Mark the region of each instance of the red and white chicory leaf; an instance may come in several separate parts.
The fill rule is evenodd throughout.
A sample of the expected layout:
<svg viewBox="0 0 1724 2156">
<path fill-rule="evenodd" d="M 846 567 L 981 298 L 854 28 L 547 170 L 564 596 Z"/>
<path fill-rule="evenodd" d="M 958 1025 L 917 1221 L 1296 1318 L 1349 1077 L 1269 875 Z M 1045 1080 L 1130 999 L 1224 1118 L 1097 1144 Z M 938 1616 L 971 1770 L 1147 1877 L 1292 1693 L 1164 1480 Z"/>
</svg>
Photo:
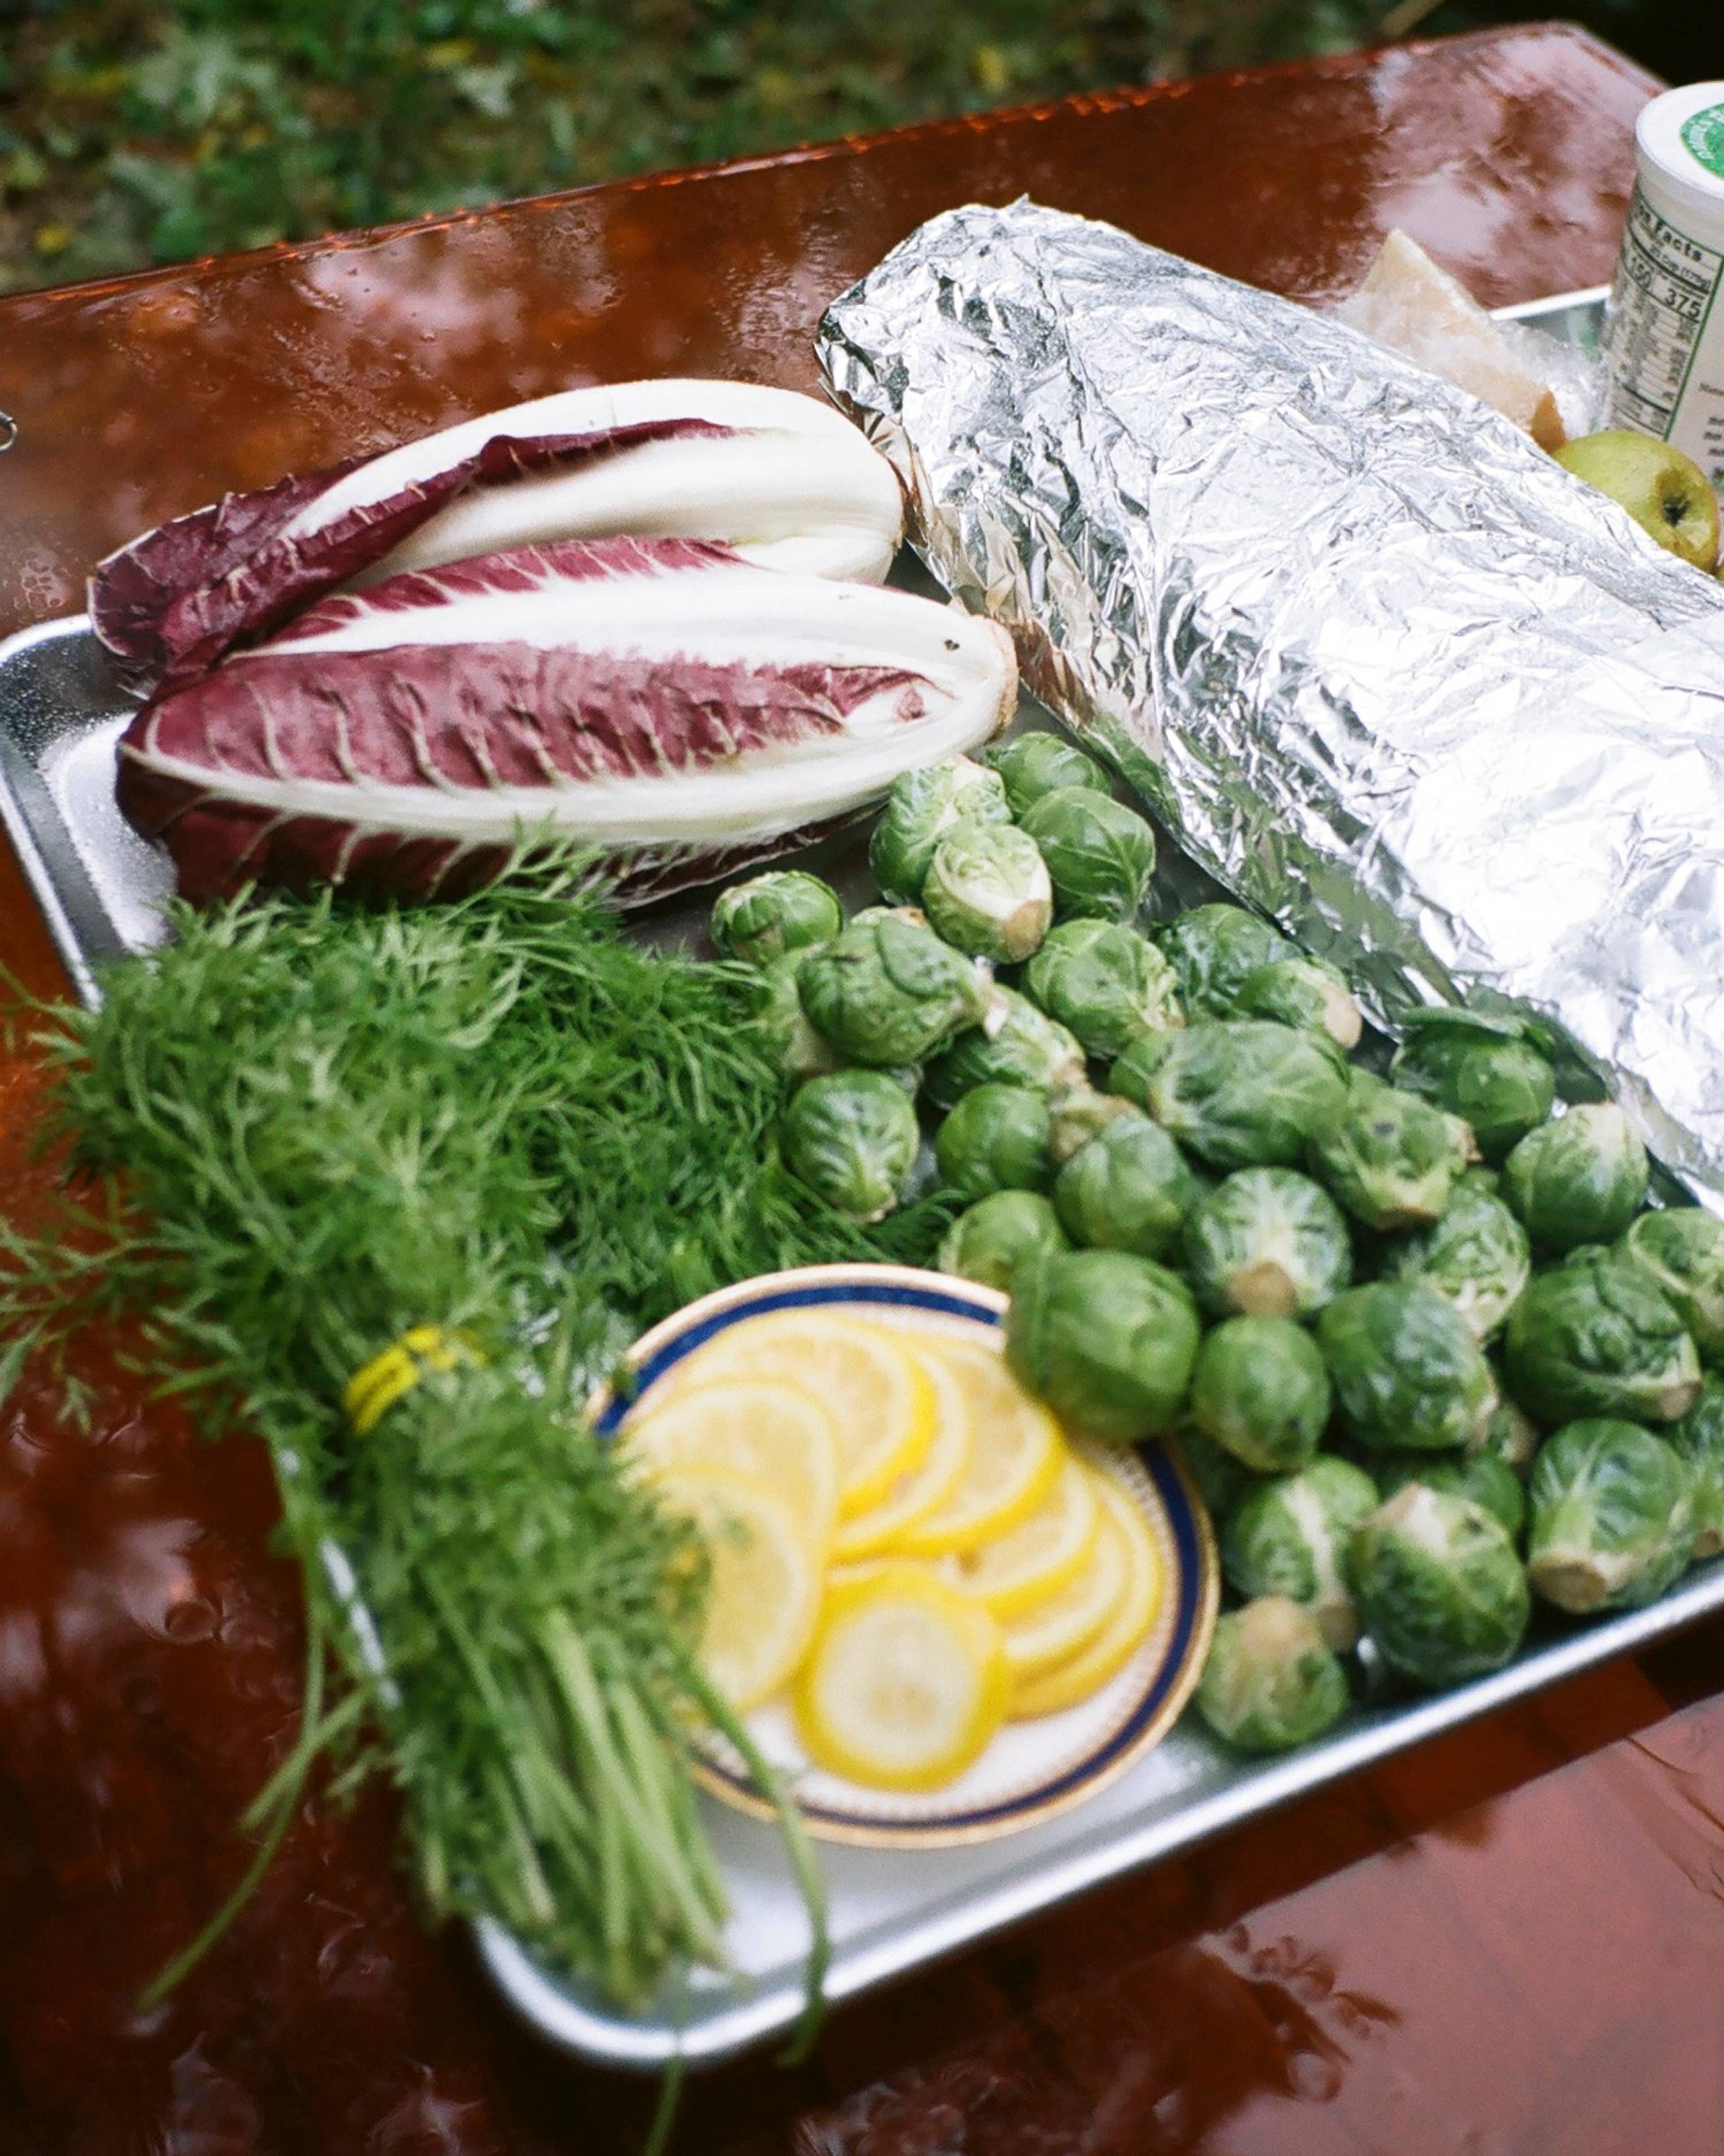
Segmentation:
<svg viewBox="0 0 1724 2156">
<path fill-rule="evenodd" d="M 184 686 L 239 644 L 259 640 L 325 593 L 515 546 L 611 535 L 710 538 L 732 545 L 749 560 L 823 576 L 880 578 L 889 565 L 901 531 L 900 490 L 888 463 L 831 407 L 793 392 L 733 382 L 662 380 L 562 393 L 461 424 L 386 452 L 235 495 L 157 527 L 102 562 L 90 583 L 94 633 L 135 681 L 148 690 Z"/>
<path fill-rule="evenodd" d="M 618 867 L 625 894 L 650 895 L 778 854 L 877 802 L 900 771 L 971 749 L 1005 723 L 1013 709 L 1017 673 L 1009 640 L 996 625 L 899 590 L 762 569 L 708 542 L 620 539 L 522 547 L 398 577 L 310 608 L 281 634 L 145 708 L 121 741 L 118 800 L 134 825 L 171 852 L 184 894 L 204 901 L 256 882 L 305 888 L 331 880 L 368 892 L 420 896 L 482 881 L 524 837 L 544 832 L 587 843 Z"/>
</svg>

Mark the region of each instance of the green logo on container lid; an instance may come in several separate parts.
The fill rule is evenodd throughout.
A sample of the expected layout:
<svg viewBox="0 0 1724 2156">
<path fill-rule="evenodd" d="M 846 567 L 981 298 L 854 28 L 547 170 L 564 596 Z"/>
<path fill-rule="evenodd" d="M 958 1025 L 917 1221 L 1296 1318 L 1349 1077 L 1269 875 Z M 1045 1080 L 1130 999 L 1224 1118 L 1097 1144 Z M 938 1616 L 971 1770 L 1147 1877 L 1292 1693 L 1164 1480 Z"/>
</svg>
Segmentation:
<svg viewBox="0 0 1724 2156">
<path fill-rule="evenodd" d="M 1698 162 L 1714 176 L 1724 180 L 1724 102 L 1708 106 L 1691 115 L 1680 129 L 1680 139 Z"/>
</svg>

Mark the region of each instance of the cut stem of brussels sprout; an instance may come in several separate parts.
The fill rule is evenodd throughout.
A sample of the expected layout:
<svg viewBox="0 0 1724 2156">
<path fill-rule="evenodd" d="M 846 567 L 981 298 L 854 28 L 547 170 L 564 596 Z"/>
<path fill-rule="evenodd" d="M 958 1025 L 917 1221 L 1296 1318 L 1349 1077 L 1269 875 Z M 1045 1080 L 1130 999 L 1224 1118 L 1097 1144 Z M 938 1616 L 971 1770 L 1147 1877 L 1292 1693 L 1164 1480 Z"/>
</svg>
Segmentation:
<svg viewBox="0 0 1724 2156">
<path fill-rule="evenodd" d="M 1335 1724 L 1347 1707 L 1348 1694 L 1345 1674 L 1309 1614 L 1285 1597 L 1265 1596 L 1219 1618 L 1206 1666 L 1193 1700 L 1201 1718 L 1217 1736 L 1239 1750 L 1259 1753 L 1284 1751 L 1311 1741 Z"/>
<path fill-rule="evenodd" d="M 1675 1448 L 1633 1422 L 1603 1418 L 1576 1420 L 1554 1433 L 1540 1450 L 1531 1480 L 1528 1570 L 1532 1585 L 1545 1599 L 1573 1614 L 1642 1606 L 1665 1591 L 1688 1565 L 1693 1544 L 1692 1476 L 1686 1460 Z"/>
<path fill-rule="evenodd" d="M 1047 868 L 1033 839 L 1012 824 L 987 825 L 961 823 L 939 841 L 922 886 L 922 905 L 936 932 L 961 951 L 1007 964 L 1029 959 L 1040 946 L 1052 919 L 1053 894 Z"/>
<path fill-rule="evenodd" d="M 1308 1178 L 1288 1168 L 1250 1168 L 1229 1176 L 1198 1202 L 1188 1222 L 1184 1240 L 1185 1265 L 1201 1306 L 1213 1317 L 1239 1313 L 1285 1317 L 1311 1317 L 1347 1286 L 1352 1279 L 1352 1255 L 1347 1224 L 1331 1198 Z"/>
<path fill-rule="evenodd" d="M 1057 1168 L 1061 1166 L 1121 1116 L 1142 1117 L 1144 1111 L 1121 1096 L 1099 1092 L 1085 1081 L 1060 1089 L 1050 1096 L 1052 1155 Z"/>
<path fill-rule="evenodd" d="M 1355 1529 L 1352 1551 L 1352 1574 L 1363 1628 L 1388 1664 L 1429 1688 L 1440 1688 L 1496 1669 L 1510 1659 L 1523 1636 L 1531 1609 L 1526 1576 L 1501 1522 L 1469 1500 L 1413 1481 Z"/>
<path fill-rule="evenodd" d="M 1362 1014 L 1343 977 L 1333 968 L 1310 957 L 1289 956 L 1260 967 L 1247 974 L 1231 1002 L 1227 1015 L 1270 1020 L 1323 1034 L 1345 1054 L 1357 1047 L 1363 1031 Z"/>
<path fill-rule="evenodd" d="M 1460 1459 L 1446 1455 L 1422 1455 L 1386 1463 L 1379 1476 L 1383 1496 L 1387 1500 L 1412 1483 L 1470 1500 L 1497 1519 L 1516 1544 L 1526 1525 L 1527 1495 L 1520 1478 L 1505 1460 L 1498 1455 L 1481 1449 Z"/>
</svg>

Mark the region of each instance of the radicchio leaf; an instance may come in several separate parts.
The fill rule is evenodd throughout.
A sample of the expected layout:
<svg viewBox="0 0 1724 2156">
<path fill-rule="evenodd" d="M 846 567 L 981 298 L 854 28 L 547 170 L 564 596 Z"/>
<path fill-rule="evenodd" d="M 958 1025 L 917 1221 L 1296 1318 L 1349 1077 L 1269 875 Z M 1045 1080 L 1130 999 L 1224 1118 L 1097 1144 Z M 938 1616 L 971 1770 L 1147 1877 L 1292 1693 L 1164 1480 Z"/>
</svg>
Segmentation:
<svg viewBox="0 0 1724 2156">
<path fill-rule="evenodd" d="M 573 469 L 651 441 L 710 436 L 731 431 L 700 419 L 644 422 L 587 434 L 528 438 L 497 434 L 462 459 L 382 499 L 354 506 L 326 523 L 307 525 L 307 511 L 342 478 L 367 461 L 354 459 L 252 492 L 228 495 L 219 502 L 156 527 L 101 562 L 90 583 L 90 612 L 94 634 L 138 685 L 171 690 L 198 678 L 239 642 L 264 637 L 295 612 L 379 561 L 459 495 L 557 467 Z"/>
<path fill-rule="evenodd" d="M 516 549 L 388 579 L 363 593 L 327 598 L 277 637 L 147 706 L 121 742 L 118 801 L 136 828 L 170 850 L 184 895 L 204 901 L 259 882 L 304 889 L 330 880 L 368 894 L 425 895 L 482 881 L 536 830 L 581 839 L 621 865 L 624 885 L 647 896 L 781 853 L 877 800 L 899 771 L 974 747 L 1009 717 L 1016 690 L 1010 642 L 996 626 L 904 593 L 757 568 L 708 542 L 623 539 Z"/>
</svg>

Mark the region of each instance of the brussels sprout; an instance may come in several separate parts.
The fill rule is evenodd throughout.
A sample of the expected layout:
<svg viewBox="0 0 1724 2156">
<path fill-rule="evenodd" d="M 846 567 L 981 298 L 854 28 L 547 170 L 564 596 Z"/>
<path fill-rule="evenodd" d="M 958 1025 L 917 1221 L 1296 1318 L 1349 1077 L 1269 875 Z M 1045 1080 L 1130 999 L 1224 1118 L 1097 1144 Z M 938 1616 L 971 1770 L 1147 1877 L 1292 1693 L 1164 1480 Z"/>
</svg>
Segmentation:
<svg viewBox="0 0 1724 2156">
<path fill-rule="evenodd" d="M 1026 969 L 1023 985 L 1033 1001 L 1071 1030 L 1090 1055 L 1109 1058 L 1121 1054 L 1140 1033 L 1179 1026 L 1183 1022 L 1173 973 L 1158 949 L 1135 929 L 1118 923 L 1090 919 L 1074 919 L 1054 927 Z"/>
<path fill-rule="evenodd" d="M 1484 1449 L 1461 1459 L 1442 1455 L 1398 1461 L 1385 1466 L 1379 1481 L 1385 1500 L 1412 1483 L 1470 1500 L 1497 1519 L 1517 1544 L 1526 1519 L 1526 1494 L 1520 1478 L 1503 1458 Z"/>
<path fill-rule="evenodd" d="M 1145 819 L 1107 795 L 1086 787 L 1067 785 L 1044 793 L 1024 811 L 1020 824 L 1040 849 L 1052 880 L 1058 918 L 1080 916 L 1129 921 L 1137 915 L 1147 895 L 1157 858 L 1153 830 Z"/>
<path fill-rule="evenodd" d="M 1415 1482 L 1404 1487 L 1354 1531 L 1350 1572 L 1362 1622 L 1386 1661 L 1425 1686 L 1437 1688 L 1492 1671 L 1508 1661 L 1521 1641 L 1530 1614 L 1530 1595 L 1525 1573 L 1506 1529 L 1490 1512 L 1468 1499 Z"/>
<path fill-rule="evenodd" d="M 762 973 L 762 999 L 754 1021 L 770 1043 L 778 1069 L 786 1078 L 794 1082 L 834 1070 L 838 1060 L 829 1043 L 810 1025 L 802 1006 L 798 980 L 803 954 L 797 952 L 770 964 Z"/>
<path fill-rule="evenodd" d="M 1215 1326 L 1202 1342 L 1193 1378 L 1191 1416 L 1205 1433 L 1257 1472 L 1285 1475 L 1301 1468 L 1316 1452 L 1332 1404 L 1330 1381 L 1321 1353 L 1309 1334 L 1290 1319 L 1272 1316 L 1239 1316 Z"/>
<path fill-rule="evenodd" d="M 1411 1094 L 1401 1092 L 1366 1070 L 1352 1073 L 1345 1113 L 1331 1128 L 1313 1133 L 1309 1149 L 1309 1167 L 1347 1211 L 1369 1228 L 1388 1231 L 1417 1227 L 1439 1219 L 1474 1152 L 1465 1124 Z"/>
<path fill-rule="evenodd" d="M 1012 814 L 1020 816 L 1043 795 L 1060 788 L 1075 788 L 1110 793 L 1110 782 L 1101 767 L 1077 747 L 1050 732 L 1038 730 L 1023 734 L 989 751 L 987 760 L 1001 778 Z"/>
<path fill-rule="evenodd" d="M 783 1159 L 793 1173 L 841 1211 L 865 1221 L 880 1219 L 897 1204 L 919 1154 L 920 1131 L 915 1108 L 900 1086 L 883 1072 L 849 1069 L 810 1079 L 794 1093 L 782 1121 Z"/>
<path fill-rule="evenodd" d="M 1194 1208 L 1184 1233 L 1184 1260 L 1200 1306 L 1213 1316 L 1233 1312 L 1290 1317 L 1313 1316 L 1350 1283 L 1352 1270 L 1352 1248 L 1345 1220 L 1328 1195 L 1305 1175 L 1287 1169 L 1252 1168 L 1228 1177 Z"/>
<path fill-rule="evenodd" d="M 1670 1304 L 1644 1274 L 1609 1250 L 1589 1250 L 1575 1255 L 1565 1264 L 1534 1276 L 1509 1317 L 1502 1349 L 1506 1383 L 1517 1402 L 1537 1419 L 1552 1425 L 1584 1416 L 1615 1416 L 1650 1422 L 1674 1421 L 1687 1412 L 1700 1392 L 1700 1368 L 1694 1345 Z"/>
<path fill-rule="evenodd" d="M 725 955 L 762 966 L 832 940 L 843 927 L 843 910 L 837 894 L 818 877 L 800 871 L 776 871 L 762 874 L 721 892 L 712 905 L 709 931 L 713 945 Z"/>
<path fill-rule="evenodd" d="M 1357 1046 L 1362 1032 L 1362 1014 L 1343 977 L 1335 968 L 1308 956 L 1282 958 L 1260 967 L 1247 974 L 1231 1002 L 1228 1015 L 1280 1022 L 1301 1029 L 1323 1033 L 1345 1054 Z"/>
<path fill-rule="evenodd" d="M 1540 1440 L 1537 1426 L 1511 1399 L 1502 1398 L 1496 1407 L 1480 1439 L 1472 1450 L 1472 1456 L 1487 1456 L 1500 1460 L 1522 1482 L 1527 1476 Z"/>
<path fill-rule="evenodd" d="M 1388 1278 L 1419 1278 L 1455 1308 L 1480 1344 L 1500 1327 L 1531 1276 L 1531 1253 L 1526 1232 L 1511 1209 L 1491 1191 L 1487 1179 L 1475 1173 L 1463 1176 L 1446 1210 L 1434 1224 L 1406 1238 L 1391 1254 L 1384 1272 Z"/>
<path fill-rule="evenodd" d="M 1052 1192 L 1056 1209 L 1072 1241 L 1081 1246 L 1128 1250 L 1146 1257 L 1162 1258 L 1177 1245 L 1186 1217 L 1199 1195 L 1194 1175 L 1175 1143 L 1162 1129 L 1138 1111 L 1116 1118 L 1069 1159 L 1060 1171 Z"/>
<path fill-rule="evenodd" d="M 1697 1560 L 1724 1551 L 1724 1379 L 1708 1373 L 1698 1397 L 1686 1415 L 1668 1429 L 1668 1440 L 1687 1464 L 1691 1476 L 1694 1531 L 1691 1553 Z"/>
<path fill-rule="evenodd" d="M 901 773 L 895 781 L 869 843 L 869 863 L 883 896 L 890 904 L 909 904 L 917 901 L 940 839 L 961 822 L 1005 825 L 1012 816 L 999 773 L 961 756 L 941 763 Z"/>
<path fill-rule="evenodd" d="M 957 1217 L 942 1241 L 936 1261 L 939 1270 L 1010 1294 L 1013 1274 L 1021 1265 L 1068 1250 L 1070 1245 L 1049 1200 L 1036 1193 L 1012 1189 L 998 1191 L 977 1202 Z"/>
<path fill-rule="evenodd" d="M 1301 1158 L 1308 1142 L 1340 1121 L 1347 1099 L 1346 1066 L 1326 1041 L 1279 1024 L 1257 1021 L 1210 1021 L 1165 1034 L 1147 1034 L 1112 1065 L 1110 1089 L 1140 1101 L 1180 1142 L 1219 1169 L 1290 1164 Z"/>
<path fill-rule="evenodd" d="M 1144 1120 L 1144 1111 L 1123 1096 L 1098 1091 L 1084 1081 L 1059 1088 L 1050 1097 L 1052 1155 L 1056 1166 L 1062 1166 L 1115 1121 L 1123 1117 Z"/>
<path fill-rule="evenodd" d="M 1498 1400 L 1489 1365 L 1466 1326 L 1452 1306 L 1419 1281 L 1381 1282 L 1348 1291 L 1327 1305 L 1317 1322 L 1317 1336 L 1345 1423 L 1361 1443 L 1377 1449 L 1426 1450 L 1478 1444 Z"/>
<path fill-rule="evenodd" d="M 1051 1095 L 1080 1084 L 1085 1080 L 1085 1065 L 1081 1046 L 1070 1032 L 1015 991 L 996 988 L 991 992 L 986 1019 L 977 1029 L 967 1033 L 930 1067 L 925 1075 L 928 1094 L 936 1106 L 948 1110 L 963 1094 L 984 1083 L 998 1082 L 1023 1086 Z"/>
<path fill-rule="evenodd" d="M 1178 1276 L 1152 1261 L 1126 1252 L 1092 1250 L 1058 1255 L 1019 1270 L 1013 1280 L 1006 1328 L 1006 1358 L 1021 1382 L 1064 1419 L 1102 1439 L 1135 1441 L 1171 1426 L 1185 1398 L 1201 1330 L 1188 1291 Z"/>
<path fill-rule="evenodd" d="M 1219 1524 L 1259 1479 L 1239 1460 L 1206 1436 L 1188 1415 L 1183 1417 L 1168 1441 L 1188 1475 L 1214 1522 Z"/>
<path fill-rule="evenodd" d="M 1694 1534 L 1691 1471 L 1682 1453 L 1635 1423 L 1609 1418 L 1573 1420 L 1554 1433 L 1540 1450 L 1531 1479 L 1528 1569 L 1532 1585 L 1544 1599 L 1573 1614 L 1639 1607 L 1665 1592 L 1691 1562 Z"/>
<path fill-rule="evenodd" d="M 918 1062 L 981 1020 L 988 1006 L 991 988 L 983 973 L 926 928 L 885 913 L 869 920 L 854 920 L 835 941 L 802 958 L 798 978 L 803 1009 L 812 1024 L 848 1060 L 872 1066 Z"/>
<path fill-rule="evenodd" d="M 922 887 L 922 905 L 935 931 L 952 946 L 972 955 L 1012 964 L 1029 957 L 1039 947 L 1052 920 L 1052 888 L 1045 865 L 1032 839 L 1015 826 L 959 824 L 939 842 Z"/>
<path fill-rule="evenodd" d="M 1499 1163 L 1518 1140 L 1546 1121 L 1553 1105 L 1555 1079 L 1552 1066 L 1514 1021 L 1486 1019 L 1460 1010 L 1443 1009 L 1410 1014 L 1404 1020 L 1408 1037 L 1391 1067 L 1393 1082 L 1468 1122 L 1484 1159 Z"/>
<path fill-rule="evenodd" d="M 936 1152 L 942 1182 L 967 1201 L 1004 1189 L 1046 1190 L 1054 1173 L 1049 1147 L 1050 1116 L 1046 1096 L 1031 1089 L 994 1083 L 979 1086 L 961 1098 L 941 1127 L 936 1138 Z"/>
<path fill-rule="evenodd" d="M 1511 1150 L 1503 1169 L 1503 1195 L 1526 1224 L 1536 1247 L 1559 1252 L 1590 1242 L 1605 1242 L 1625 1229 L 1645 1201 L 1649 1166 L 1644 1147 L 1621 1109 L 1610 1102 L 1578 1106 L 1526 1135 Z"/>
<path fill-rule="evenodd" d="M 1245 980 L 1260 968 L 1300 956 L 1296 951 L 1270 923 L 1241 908 L 1221 902 L 1197 906 L 1175 917 L 1158 932 L 1157 940 L 1174 970 L 1188 1012 L 1198 1016 L 1231 1016 L 1234 1000 Z"/>
<path fill-rule="evenodd" d="M 1642 1214 L 1629 1225 L 1619 1246 L 1622 1255 L 1649 1276 L 1670 1303 L 1691 1333 L 1703 1363 L 1724 1358 L 1724 1224 L 1696 1206 L 1680 1206 Z"/>
<path fill-rule="evenodd" d="M 1348 1696 L 1345 1673 L 1309 1614 L 1285 1597 L 1266 1595 L 1219 1618 L 1193 1702 L 1202 1719 L 1219 1738 L 1244 1752 L 1270 1753 L 1287 1750 L 1311 1740 L 1331 1727 L 1347 1708 Z"/>
<path fill-rule="evenodd" d="M 1296 1473 L 1279 1476 L 1252 1487 L 1227 1517 L 1221 1543 L 1224 1568 L 1229 1581 L 1244 1595 L 1283 1594 L 1309 1611 L 1327 1645 L 1340 1653 L 1356 1644 L 1359 1626 L 1347 1576 L 1352 1532 L 1379 1504 L 1378 1491 L 1370 1475 L 1348 1460 L 1321 1455 Z"/>
</svg>

